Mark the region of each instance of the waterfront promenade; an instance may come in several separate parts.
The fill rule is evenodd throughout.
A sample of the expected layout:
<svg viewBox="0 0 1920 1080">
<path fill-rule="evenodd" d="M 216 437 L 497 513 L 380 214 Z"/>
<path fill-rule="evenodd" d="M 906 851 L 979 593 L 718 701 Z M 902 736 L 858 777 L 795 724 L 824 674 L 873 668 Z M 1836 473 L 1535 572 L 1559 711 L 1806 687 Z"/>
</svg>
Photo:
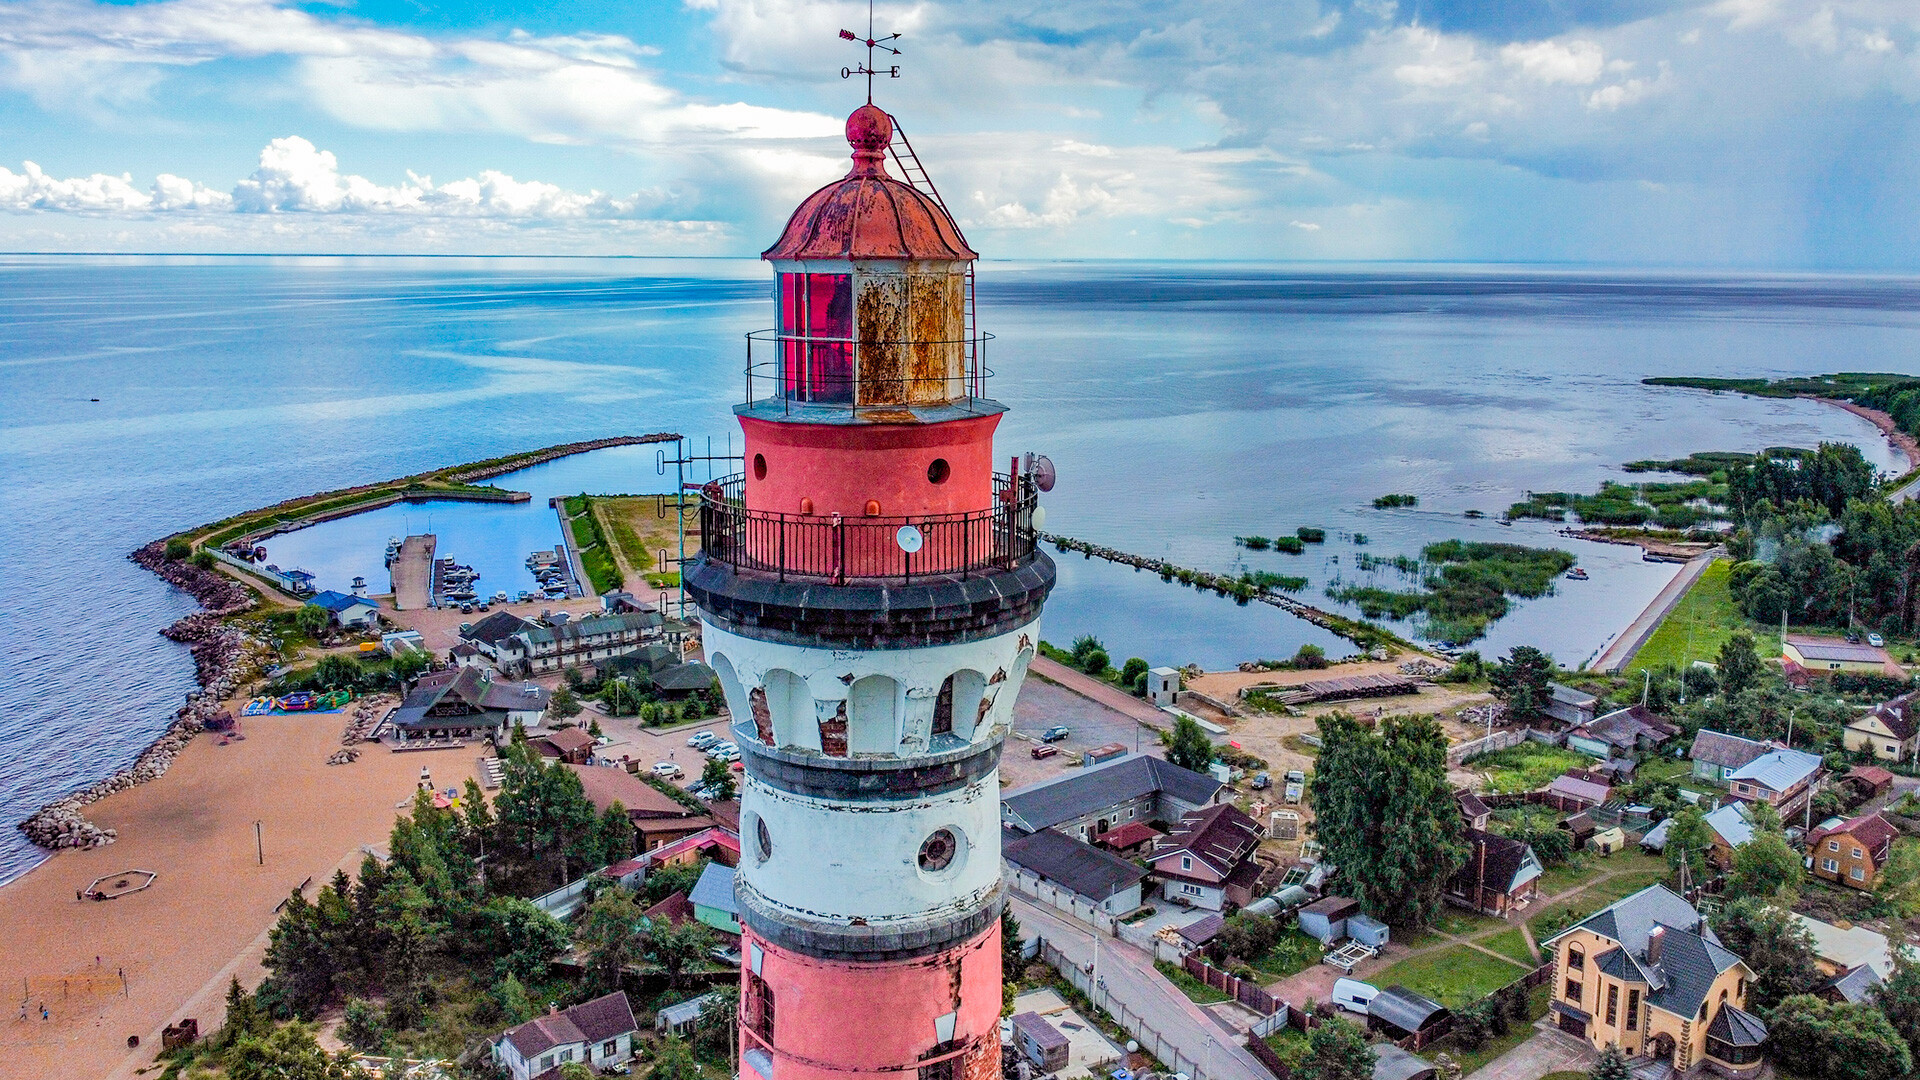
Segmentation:
<svg viewBox="0 0 1920 1080">
<path fill-rule="evenodd" d="M 1622 670 L 1651 636 L 1662 620 L 1667 616 L 1716 558 L 1725 557 L 1725 550 L 1717 548 L 1688 561 L 1670 582 L 1660 591 L 1643 611 L 1621 633 L 1605 646 L 1589 665 L 1589 669 L 1598 672 L 1616 672 Z"/>
</svg>

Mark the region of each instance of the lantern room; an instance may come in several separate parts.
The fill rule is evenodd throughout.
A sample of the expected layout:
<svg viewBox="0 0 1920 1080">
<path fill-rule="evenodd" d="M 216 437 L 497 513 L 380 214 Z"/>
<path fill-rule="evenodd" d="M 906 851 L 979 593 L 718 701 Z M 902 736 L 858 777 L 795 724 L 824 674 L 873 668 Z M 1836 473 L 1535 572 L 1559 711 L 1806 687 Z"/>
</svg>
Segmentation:
<svg viewBox="0 0 1920 1080">
<path fill-rule="evenodd" d="M 815 192 L 795 210 L 778 241 L 761 255 L 775 267 L 778 328 L 758 340 L 773 346 L 774 356 L 753 357 L 749 398 L 778 397 L 797 403 L 893 407 L 945 404 L 978 394 L 978 358 L 968 319 L 970 265 L 977 258 L 938 199 L 888 172 L 885 161 L 895 127 L 887 112 L 868 103 L 853 112 L 845 126 L 854 164 L 846 177 Z"/>
</svg>

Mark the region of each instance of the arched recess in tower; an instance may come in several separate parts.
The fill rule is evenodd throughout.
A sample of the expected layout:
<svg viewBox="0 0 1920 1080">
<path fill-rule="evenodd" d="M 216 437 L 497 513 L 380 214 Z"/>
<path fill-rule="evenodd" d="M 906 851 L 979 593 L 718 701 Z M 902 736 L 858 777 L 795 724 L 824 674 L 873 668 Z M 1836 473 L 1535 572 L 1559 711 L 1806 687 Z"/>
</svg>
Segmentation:
<svg viewBox="0 0 1920 1080">
<path fill-rule="evenodd" d="M 751 716 L 751 710 L 748 695 L 730 659 L 722 653 L 713 653 L 708 658 L 708 664 L 715 672 L 730 714 L 737 717 Z"/>
<path fill-rule="evenodd" d="M 773 731 L 773 745 L 784 747 L 797 747 L 817 751 L 821 748 L 819 728 L 812 695 L 806 683 L 800 676 L 786 669 L 774 669 L 765 674 L 764 685 Z"/>
<path fill-rule="evenodd" d="M 890 754 L 894 752 L 899 740 L 899 685 L 893 678 L 883 675 L 869 675 L 854 682 L 849 690 L 849 749 L 851 753 Z"/>
</svg>

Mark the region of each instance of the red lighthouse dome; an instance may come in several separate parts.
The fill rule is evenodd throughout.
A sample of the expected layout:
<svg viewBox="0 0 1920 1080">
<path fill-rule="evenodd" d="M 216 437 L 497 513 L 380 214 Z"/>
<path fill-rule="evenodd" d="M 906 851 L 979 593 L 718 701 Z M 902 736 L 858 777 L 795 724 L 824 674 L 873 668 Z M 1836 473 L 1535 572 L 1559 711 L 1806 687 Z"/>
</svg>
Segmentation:
<svg viewBox="0 0 1920 1080">
<path fill-rule="evenodd" d="M 792 214 L 779 240 L 761 255 L 766 260 L 824 259 L 862 259 L 970 261 L 977 257 L 946 210 L 930 196 L 887 173 L 885 156 L 894 134 L 894 121 L 885 111 L 869 103 L 854 111 L 847 120 L 846 134 L 853 151 L 853 165 L 847 176 L 812 193 Z"/>
</svg>

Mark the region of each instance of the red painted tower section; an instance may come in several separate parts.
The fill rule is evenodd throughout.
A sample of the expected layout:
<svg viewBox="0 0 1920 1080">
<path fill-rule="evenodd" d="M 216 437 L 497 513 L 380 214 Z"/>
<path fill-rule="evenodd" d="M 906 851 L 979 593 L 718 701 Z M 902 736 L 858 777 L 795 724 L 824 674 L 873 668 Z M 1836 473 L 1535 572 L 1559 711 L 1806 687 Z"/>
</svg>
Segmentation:
<svg viewBox="0 0 1920 1080">
<path fill-rule="evenodd" d="M 775 272 L 777 328 L 749 335 L 748 400 L 736 408 L 746 439 L 742 474 L 708 485 L 702 500 L 702 553 L 688 565 L 687 589 L 700 610 L 708 659 L 721 680 L 743 757 L 742 852 L 734 889 L 744 928 L 740 1024 L 741 1076 L 762 1080 L 989 1080 L 1000 1076 L 998 1021 L 1002 1000 L 999 757 L 1054 573 L 1036 537 L 1037 491 L 1014 467 L 997 473 L 993 436 L 1005 406 L 984 396 L 983 337 L 972 328 L 972 250 L 933 190 L 889 175 L 885 161 L 896 130 L 890 115 L 868 103 L 848 118 L 851 171 L 805 199 L 765 255 Z"/>
</svg>

